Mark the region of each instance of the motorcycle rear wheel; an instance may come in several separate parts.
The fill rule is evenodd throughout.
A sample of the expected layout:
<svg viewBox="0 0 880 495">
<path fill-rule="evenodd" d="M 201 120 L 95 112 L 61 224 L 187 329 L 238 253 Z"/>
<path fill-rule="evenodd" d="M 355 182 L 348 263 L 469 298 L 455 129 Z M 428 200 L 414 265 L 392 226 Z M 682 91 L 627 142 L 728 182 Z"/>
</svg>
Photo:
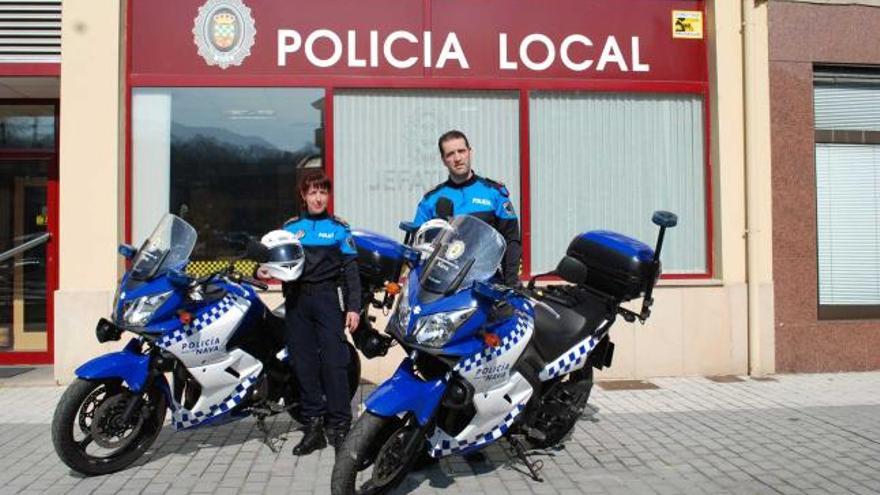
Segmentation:
<svg viewBox="0 0 880 495">
<path fill-rule="evenodd" d="M 141 408 L 133 412 L 128 422 L 123 424 L 121 417 L 129 402 L 136 396 L 118 380 L 95 381 L 76 379 L 63 394 L 54 413 L 51 429 L 52 440 L 56 452 L 63 462 L 72 469 L 87 476 L 108 474 L 125 468 L 137 460 L 153 443 L 161 430 L 165 418 L 167 405 L 164 394 L 155 387 L 144 392 Z"/>
<path fill-rule="evenodd" d="M 585 367 L 571 373 L 566 381 L 556 383 L 547 391 L 542 399 L 544 402 L 540 410 L 532 420 L 531 425 L 544 433 L 546 438 L 540 439 L 527 437 L 531 447 L 541 449 L 555 446 L 562 442 L 571 431 L 581 416 L 586 406 L 593 387 L 593 368 L 588 363 Z"/>
</svg>

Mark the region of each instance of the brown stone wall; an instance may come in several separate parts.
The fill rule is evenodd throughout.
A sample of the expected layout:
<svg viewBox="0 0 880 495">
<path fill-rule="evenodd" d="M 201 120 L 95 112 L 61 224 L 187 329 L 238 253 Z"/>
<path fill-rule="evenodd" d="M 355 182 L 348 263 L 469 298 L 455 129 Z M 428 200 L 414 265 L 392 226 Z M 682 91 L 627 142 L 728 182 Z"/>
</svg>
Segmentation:
<svg viewBox="0 0 880 495">
<path fill-rule="evenodd" d="M 778 372 L 806 372 L 872 370 L 880 369 L 880 320 L 819 320 L 816 230 L 816 192 L 814 155 L 813 64 L 837 64 L 880 65 L 880 7 L 825 5 L 772 1 L 769 8 L 770 84 L 772 142 L 773 235 L 776 341 L 776 368 Z"/>
</svg>

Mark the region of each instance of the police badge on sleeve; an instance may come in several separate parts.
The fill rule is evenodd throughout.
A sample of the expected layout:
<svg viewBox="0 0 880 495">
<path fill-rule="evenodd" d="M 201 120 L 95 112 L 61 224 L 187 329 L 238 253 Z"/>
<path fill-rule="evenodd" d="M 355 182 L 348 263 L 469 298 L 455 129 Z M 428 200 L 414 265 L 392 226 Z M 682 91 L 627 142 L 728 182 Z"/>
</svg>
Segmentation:
<svg viewBox="0 0 880 495">
<path fill-rule="evenodd" d="M 193 36 L 200 56 L 211 66 L 218 66 L 222 69 L 239 65 L 249 56 L 255 41 L 255 22 L 252 16 L 250 8 L 245 5 L 242 0 L 209 0 L 199 8 L 199 12 L 194 21 Z"/>
</svg>

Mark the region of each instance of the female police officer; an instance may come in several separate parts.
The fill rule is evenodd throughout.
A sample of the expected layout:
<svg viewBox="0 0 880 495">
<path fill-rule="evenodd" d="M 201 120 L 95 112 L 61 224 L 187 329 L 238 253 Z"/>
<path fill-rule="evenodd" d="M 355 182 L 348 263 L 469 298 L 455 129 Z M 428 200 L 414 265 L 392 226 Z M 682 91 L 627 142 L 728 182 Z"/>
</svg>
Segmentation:
<svg viewBox="0 0 880 495">
<path fill-rule="evenodd" d="M 353 332 L 359 324 L 360 290 L 355 248 L 348 224 L 327 212 L 331 182 L 320 170 L 303 175 L 298 188 L 304 206 L 302 215 L 286 221 L 283 228 L 299 239 L 305 252 L 305 262 L 302 274 L 296 282 L 284 282 L 283 290 L 286 300 L 286 340 L 293 367 L 301 389 L 302 414 L 305 419 L 305 435 L 293 449 L 294 455 L 306 455 L 327 445 L 325 437 L 335 449 L 340 446 L 350 426 L 351 417 L 348 380 L 346 370 L 350 358 L 348 348 L 345 343 L 344 326 Z M 268 274 L 264 272 L 257 274 L 265 278 Z"/>
</svg>

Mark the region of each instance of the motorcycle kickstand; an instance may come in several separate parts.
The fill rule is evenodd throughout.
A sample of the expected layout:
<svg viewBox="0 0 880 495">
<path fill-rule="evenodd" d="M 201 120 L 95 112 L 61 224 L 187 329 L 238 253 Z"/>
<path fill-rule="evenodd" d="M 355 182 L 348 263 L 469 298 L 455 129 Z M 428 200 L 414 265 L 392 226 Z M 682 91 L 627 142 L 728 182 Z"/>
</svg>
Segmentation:
<svg viewBox="0 0 880 495">
<path fill-rule="evenodd" d="M 257 428 L 263 435 L 265 444 L 269 447 L 272 452 L 277 454 L 281 451 L 281 447 L 276 445 L 276 443 L 283 443 L 286 438 L 282 436 L 272 437 L 269 427 L 266 425 L 265 420 L 267 416 L 263 414 L 255 414 Z"/>
<path fill-rule="evenodd" d="M 543 461 L 539 460 L 534 461 L 530 461 L 525 447 L 523 446 L 522 442 L 513 435 L 510 435 L 506 437 L 514 452 L 518 459 L 528 468 L 533 480 L 539 482 L 544 482 L 539 473 L 543 468 Z"/>
</svg>

